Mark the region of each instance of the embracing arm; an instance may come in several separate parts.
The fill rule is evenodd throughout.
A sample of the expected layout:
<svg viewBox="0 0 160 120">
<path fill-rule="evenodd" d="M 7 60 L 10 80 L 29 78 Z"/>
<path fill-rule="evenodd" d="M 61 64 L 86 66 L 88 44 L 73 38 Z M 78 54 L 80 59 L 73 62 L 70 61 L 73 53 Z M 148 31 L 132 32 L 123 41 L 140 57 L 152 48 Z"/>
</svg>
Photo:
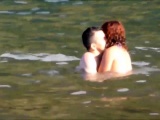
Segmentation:
<svg viewBox="0 0 160 120">
<path fill-rule="evenodd" d="M 112 64 L 114 60 L 114 56 L 111 49 L 106 49 L 103 54 L 102 59 L 100 65 L 98 69 L 98 72 L 102 72 L 100 73 L 104 72 L 111 71 L 112 67 Z"/>
</svg>

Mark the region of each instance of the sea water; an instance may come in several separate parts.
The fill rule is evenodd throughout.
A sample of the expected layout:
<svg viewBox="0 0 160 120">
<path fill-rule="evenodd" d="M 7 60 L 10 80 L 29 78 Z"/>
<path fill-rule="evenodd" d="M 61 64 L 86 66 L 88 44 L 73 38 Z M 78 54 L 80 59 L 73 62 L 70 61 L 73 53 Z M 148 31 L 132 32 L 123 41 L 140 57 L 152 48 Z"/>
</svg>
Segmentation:
<svg viewBox="0 0 160 120">
<path fill-rule="evenodd" d="M 65 0 L 12 0 L 14 1 L 4 0 L 0 2 L 0 60 L 0 94 L 1 98 L 0 103 L 0 118 L 3 119 L 147 119 L 159 119 L 160 109 L 159 99 L 160 95 L 159 91 L 160 69 L 160 61 L 159 22 L 160 17 L 159 6 L 160 2 L 158 0 L 150 1 L 92 1 L 81 0 L 77 1 Z M 123 23 L 126 29 L 126 40 L 132 60 L 133 70 L 133 74 L 124 77 L 116 78 L 111 78 L 108 74 L 104 77 L 103 81 L 99 82 L 94 81 L 85 81 L 81 75 L 81 74 L 75 71 L 76 66 L 78 66 L 80 58 L 86 50 L 83 46 L 81 40 L 81 34 L 88 26 L 100 26 L 107 20 L 118 20 Z"/>
</svg>

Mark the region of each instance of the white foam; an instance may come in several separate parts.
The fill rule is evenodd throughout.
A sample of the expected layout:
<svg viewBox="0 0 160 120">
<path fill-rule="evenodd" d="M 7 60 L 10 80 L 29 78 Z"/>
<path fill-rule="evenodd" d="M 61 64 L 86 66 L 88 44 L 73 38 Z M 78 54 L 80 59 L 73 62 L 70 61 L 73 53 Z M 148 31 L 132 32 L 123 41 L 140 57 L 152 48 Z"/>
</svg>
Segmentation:
<svg viewBox="0 0 160 120">
<path fill-rule="evenodd" d="M 160 50 L 160 48 L 152 47 L 150 47 L 150 49 L 155 50 Z"/>
<path fill-rule="evenodd" d="M 118 92 L 126 92 L 130 90 L 127 88 L 121 88 L 116 91 Z"/>
<path fill-rule="evenodd" d="M 145 55 L 145 57 L 153 57 L 150 55 Z"/>
<path fill-rule="evenodd" d="M 62 65 L 69 64 L 66 62 L 58 62 L 55 64 Z"/>
<path fill-rule="evenodd" d="M 82 5 L 84 3 L 81 1 L 76 1 L 78 2 L 75 2 L 71 5 Z"/>
<path fill-rule="evenodd" d="M 46 57 L 41 59 L 41 60 L 46 62 L 53 61 L 69 61 L 78 60 L 80 59 L 73 56 L 68 56 L 61 54 L 51 54 L 53 55 L 46 56 Z"/>
<path fill-rule="evenodd" d="M 24 73 L 26 74 L 22 74 L 22 76 L 27 77 L 31 77 L 33 75 L 30 73 Z"/>
<path fill-rule="evenodd" d="M 150 41 L 145 41 L 146 44 L 150 43 Z"/>
<path fill-rule="evenodd" d="M 80 53 L 78 51 L 74 51 L 76 53 Z"/>
<path fill-rule="evenodd" d="M 140 67 L 149 65 L 150 63 L 149 62 L 141 61 L 135 61 L 137 62 L 132 62 L 132 64 Z"/>
<path fill-rule="evenodd" d="M 35 54 L 29 53 L 23 54 L 25 53 L 5 53 L 1 55 L 0 54 L 0 58 L 11 58 L 17 60 L 31 60 L 33 61 L 38 60 L 46 62 L 53 62 L 51 61 L 59 62 L 72 61 L 76 60 L 80 60 L 80 59 L 74 56 L 67 56 L 63 54 L 55 54 L 41 53 Z"/>
<path fill-rule="evenodd" d="M 27 4 L 27 2 L 25 1 L 14 1 L 15 3 L 20 4 Z"/>
<path fill-rule="evenodd" d="M 46 2 L 51 2 L 55 3 L 60 2 L 68 2 L 70 0 L 43 0 Z"/>
<path fill-rule="evenodd" d="M 135 47 L 136 49 L 141 50 L 153 50 L 157 52 L 160 50 L 160 48 L 154 47 Z"/>
<path fill-rule="evenodd" d="M 11 88 L 11 86 L 9 85 L 0 85 L 0 88 Z"/>
<path fill-rule="evenodd" d="M 1 57 L 3 58 L 3 57 L 16 59 L 17 60 L 39 60 L 39 58 L 38 57 L 31 54 L 15 54 L 9 53 L 5 53 L 0 56 Z"/>
<path fill-rule="evenodd" d="M 59 71 L 53 70 L 42 70 L 38 73 L 46 74 L 52 76 L 59 74 Z"/>
<path fill-rule="evenodd" d="M 50 14 L 50 11 L 38 11 L 40 12 L 36 12 L 36 14 L 46 15 Z"/>
<path fill-rule="evenodd" d="M 148 48 L 146 47 L 135 47 L 136 49 L 143 50 L 148 50 Z"/>
<path fill-rule="evenodd" d="M 88 104 L 92 102 L 90 101 L 86 101 L 82 102 L 84 104 Z"/>
<path fill-rule="evenodd" d="M 145 83 L 147 81 L 145 80 L 137 80 L 136 83 Z"/>
<path fill-rule="evenodd" d="M 160 69 L 151 67 L 143 67 L 139 69 L 133 71 L 133 74 L 142 74 L 149 75 L 149 72 L 159 72 L 160 70 Z"/>
<path fill-rule="evenodd" d="M 14 14 L 14 12 L 10 11 L 0 11 L 0 14 Z"/>
<path fill-rule="evenodd" d="M 30 12 L 18 12 L 17 15 L 30 15 L 32 13 Z"/>
<path fill-rule="evenodd" d="M 158 113 L 149 113 L 149 115 L 154 116 L 156 116 L 160 114 Z"/>
<path fill-rule="evenodd" d="M 31 9 L 33 11 L 41 10 L 39 9 L 41 8 L 36 7 Z"/>
<path fill-rule="evenodd" d="M 0 62 L 1 63 L 9 62 L 6 60 L 3 60 L 1 61 Z"/>
<path fill-rule="evenodd" d="M 79 91 L 71 93 L 71 95 L 80 95 L 88 93 L 85 91 Z"/>
</svg>

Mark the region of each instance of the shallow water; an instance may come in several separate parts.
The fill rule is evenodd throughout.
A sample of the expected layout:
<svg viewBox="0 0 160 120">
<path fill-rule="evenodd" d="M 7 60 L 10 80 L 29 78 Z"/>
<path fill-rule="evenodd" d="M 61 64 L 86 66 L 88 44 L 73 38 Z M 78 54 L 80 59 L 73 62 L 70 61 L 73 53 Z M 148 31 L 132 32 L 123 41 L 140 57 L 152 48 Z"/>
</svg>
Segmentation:
<svg viewBox="0 0 160 120">
<path fill-rule="evenodd" d="M 0 118 L 3 119 L 94 119 L 160 119 L 160 105 L 158 101 L 160 97 L 160 91 L 159 93 L 160 84 L 158 84 L 160 79 L 160 45 L 159 38 L 160 40 L 159 29 L 160 25 L 159 21 L 160 17 L 160 13 L 159 0 L 149 1 L 94 1 L 78 0 L 74 1 L 70 0 L 16 0 L 12 1 L 8 0 L 1 0 L 0 3 L 0 59 L 0 94 L 1 98 L 0 103 Z M 75 67 L 79 64 L 79 59 L 85 51 L 85 49 L 81 42 L 81 33 L 89 26 L 99 26 L 106 20 L 112 20 L 114 19 L 122 21 L 126 29 L 127 38 L 127 42 L 131 56 L 134 71 L 133 74 L 125 77 L 106 79 L 102 82 L 84 81 L 80 74 L 75 71 Z"/>
</svg>

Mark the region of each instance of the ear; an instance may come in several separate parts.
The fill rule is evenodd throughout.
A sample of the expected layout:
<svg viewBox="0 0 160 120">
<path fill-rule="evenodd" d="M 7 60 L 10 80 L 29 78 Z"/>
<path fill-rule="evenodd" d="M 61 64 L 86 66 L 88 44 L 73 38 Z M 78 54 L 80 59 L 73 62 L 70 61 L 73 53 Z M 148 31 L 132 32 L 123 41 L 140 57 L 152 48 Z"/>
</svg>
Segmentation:
<svg viewBox="0 0 160 120">
<path fill-rule="evenodd" d="M 96 50 L 96 44 L 95 43 L 91 43 L 91 48 L 92 50 Z"/>
</svg>

